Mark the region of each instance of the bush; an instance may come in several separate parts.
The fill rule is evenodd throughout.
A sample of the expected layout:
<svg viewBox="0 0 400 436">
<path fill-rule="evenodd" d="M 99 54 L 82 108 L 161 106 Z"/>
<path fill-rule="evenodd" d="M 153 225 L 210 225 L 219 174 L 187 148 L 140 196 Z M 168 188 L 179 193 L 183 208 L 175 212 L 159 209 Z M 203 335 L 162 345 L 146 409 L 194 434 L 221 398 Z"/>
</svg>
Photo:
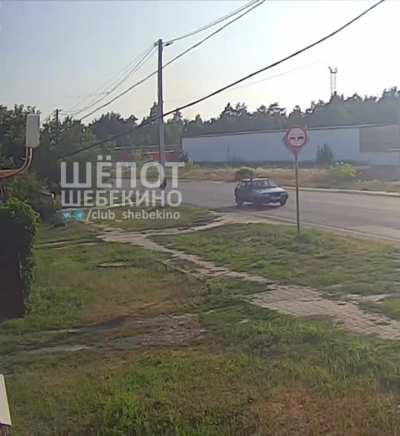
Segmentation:
<svg viewBox="0 0 400 436">
<path fill-rule="evenodd" d="M 7 189 L 11 197 L 13 197 L 27 203 L 40 215 L 43 220 L 48 220 L 54 217 L 55 213 L 55 206 L 50 193 L 47 193 L 46 189 L 38 178 L 33 173 L 27 173 L 14 178 L 7 184 Z"/>
<path fill-rule="evenodd" d="M 344 164 L 342 165 L 337 165 L 329 169 L 329 175 L 334 178 L 336 182 L 346 182 L 354 180 L 358 178 L 359 176 L 359 172 L 356 167 L 350 164 Z"/>
<path fill-rule="evenodd" d="M 184 170 L 198 169 L 201 167 L 197 164 L 195 164 L 193 160 L 188 159 L 183 161 L 185 162 Z"/>
<path fill-rule="evenodd" d="M 251 178 L 255 177 L 255 170 L 249 167 L 241 167 L 240 169 L 235 172 L 235 181 L 239 181 L 246 178 Z"/>
<path fill-rule="evenodd" d="M 31 286 L 32 279 L 33 265 L 32 252 L 34 239 L 37 228 L 37 215 L 29 205 L 15 198 L 11 198 L 8 202 L 0 206 L 0 269 L 2 280 L 0 292 L 0 318 L 13 317 L 19 316 L 23 314 Z"/>
</svg>

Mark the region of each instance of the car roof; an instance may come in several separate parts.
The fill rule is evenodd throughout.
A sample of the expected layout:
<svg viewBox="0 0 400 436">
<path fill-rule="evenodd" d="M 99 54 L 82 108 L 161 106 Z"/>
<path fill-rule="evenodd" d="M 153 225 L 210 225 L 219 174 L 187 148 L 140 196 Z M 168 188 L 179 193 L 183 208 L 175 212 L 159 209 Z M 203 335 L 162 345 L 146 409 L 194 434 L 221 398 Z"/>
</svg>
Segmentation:
<svg viewBox="0 0 400 436">
<path fill-rule="evenodd" d="M 271 179 L 267 178 L 255 178 L 249 179 L 251 178 L 245 178 L 247 179 L 242 179 L 241 182 L 259 181 L 268 181 Z"/>
</svg>

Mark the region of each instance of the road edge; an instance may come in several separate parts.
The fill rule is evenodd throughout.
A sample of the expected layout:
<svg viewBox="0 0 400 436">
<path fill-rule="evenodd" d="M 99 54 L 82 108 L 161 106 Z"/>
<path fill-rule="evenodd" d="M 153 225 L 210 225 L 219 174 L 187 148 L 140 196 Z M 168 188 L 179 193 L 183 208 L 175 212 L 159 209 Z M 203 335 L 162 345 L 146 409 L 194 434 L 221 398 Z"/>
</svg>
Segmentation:
<svg viewBox="0 0 400 436">
<path fill-rule="evenodd" d="M 353 190 L 347 189 L 325 188 L 320 188 L 298 187 L 302 191 L 318 192 L 337 193 L 352 194 L 359 195 L 367 195 L 374 196 L 391 197 L 400 198 L 400 193 L 391 192 L 383 191 L 375 191 Z M 283 186 L 284 189 L 295 190 L 295 187 L 291 186 Z"/>
</svg>

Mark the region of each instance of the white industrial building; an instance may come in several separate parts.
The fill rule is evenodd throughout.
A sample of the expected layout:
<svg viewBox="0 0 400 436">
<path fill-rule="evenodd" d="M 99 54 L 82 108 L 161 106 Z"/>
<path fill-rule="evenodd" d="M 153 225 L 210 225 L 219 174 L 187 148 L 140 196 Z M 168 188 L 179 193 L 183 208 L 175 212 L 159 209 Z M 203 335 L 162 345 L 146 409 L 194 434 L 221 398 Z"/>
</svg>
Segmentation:
<svg viewBox="0 0 400 436">
<path fill-rule="evenodd" d="M 304 162 L 315 162 L 318 148 L 328 144 L 336 160 L 371 165 L 400 165 L 400 125 L 360 125 L 358 126 L 343 126 L 324 128 L 312 128 L 308 130 L 309 141 L 299 155 L 299 159 Z M 285 145 L 283 139 L 286 131 L 280 130 L 257 130 L 259 131 L 236 132 L 220 134 L 208 134 L 195 137 L 183 137 L 183 150 L 187 155 L 189 159 L 199 163 L 221 163 L 246 162 L 250 163 L 263 162 L 284 162 L 293 160 L 293 156 Z"/>
</svg>

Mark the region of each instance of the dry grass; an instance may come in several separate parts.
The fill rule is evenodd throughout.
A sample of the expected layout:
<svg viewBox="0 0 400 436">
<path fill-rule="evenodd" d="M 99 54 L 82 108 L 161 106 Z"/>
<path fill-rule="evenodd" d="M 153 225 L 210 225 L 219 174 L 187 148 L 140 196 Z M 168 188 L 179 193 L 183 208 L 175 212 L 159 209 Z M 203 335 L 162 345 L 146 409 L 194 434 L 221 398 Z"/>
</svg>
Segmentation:
<svg viewBox="0 0 400 436">
<path fill-rule="evenodd" d="M 200 180 L 210 180 L 230 182 L 236 181 L 235 175 L 239 168 L 226 166 L 221 168 L 210 168 L 204 167 L 194 168 L 190 168 L 182 170 L 182 177 L 187 179 Z M 256 177 L 267 177 L 271 178 L 276 182 L 282 185 L 293 186 L 295 183 L 293 168 L 256 167 L 253 167 Z M 301 171 L 301 180 L 304 185 L 315 185 L 323 182 L 328 177 L 329 173 L 328 169 L 313 168 L 313 169 L 308 168 Z"/>
<path fill-rule="evenodd" d="M 329 188 L 379 191 L 400 192 L 400 184 L 396 181 L 389 181 L 374 179 L 367 177 L 365 179 L 361 173 L 360 176 L 349 179 L 343 178 L 338 178 L 327 168 L 301 168 L 299 173 L 300 179 L 300 186 L 314 188 Z M 230 182 L 236 181 L 235 173 L 240 168 L 226 166 L 224 167 L 199 167 L 189 168 L 182 170 L 182 177 L 191 180 L 208 180 Z M 278 184 L 284 186 L 295 186 L 294 170 L 290 168 L 260 167 L 253 167 L 256 177 L 267 177 L 272 179 Z"/>
</svg>

